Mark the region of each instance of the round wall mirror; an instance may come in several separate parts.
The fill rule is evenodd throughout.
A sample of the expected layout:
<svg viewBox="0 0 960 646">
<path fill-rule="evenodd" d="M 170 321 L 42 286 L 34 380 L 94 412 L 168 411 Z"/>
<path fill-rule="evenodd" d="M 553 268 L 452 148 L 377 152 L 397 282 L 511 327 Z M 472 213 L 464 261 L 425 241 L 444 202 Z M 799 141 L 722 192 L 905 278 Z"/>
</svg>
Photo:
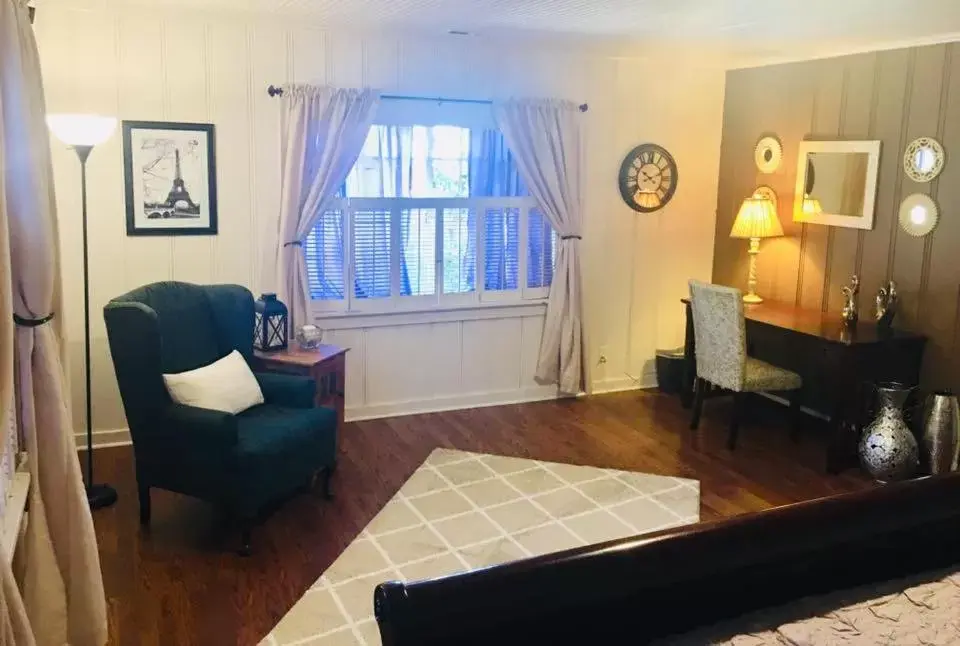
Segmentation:
<svg viewBox="0 0 960 646">
<path fill-rule="evenodd" d="M 904 160 L 904 169 L 907 175 L 914 181 L 920 183 L 930 182 L 942 172 L 945 161 L 945 151 L 939 142 L 932 138 L 926 137 L 921 137 L 910 143 L 905 151 Z"/>
<path fill-rule="evenodd" d="M 938 223 L 939 215 L 938 207 L 933 199 L 924 194 L 917 193 L 909 196 L 903 200 L 899 212 L 899 222 L 902 230 L 912 236 L 924 236 L 932 232 Z"/>
<path fill-rule="evenodd" d="M 754 152 L 757 169 L 764 173 L 772 173 L 776 171 L 780 165 L 783 153 L 780 141 L 775 136 L 764 136 L 756 144 Z"/>
</svg>

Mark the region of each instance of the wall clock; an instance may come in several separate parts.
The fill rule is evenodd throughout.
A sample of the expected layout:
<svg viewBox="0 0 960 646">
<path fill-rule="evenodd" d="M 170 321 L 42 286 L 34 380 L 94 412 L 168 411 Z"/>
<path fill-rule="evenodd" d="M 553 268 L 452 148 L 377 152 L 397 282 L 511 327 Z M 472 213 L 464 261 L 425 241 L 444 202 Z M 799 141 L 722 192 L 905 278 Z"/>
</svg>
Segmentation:
<svg viewBox="0 0 960 646">
<path fill-rule="evenodd" d="M 927 137 L 921 137 L 911 142 L 906 149 L 903 162 L 906 174 L 914 181 L 920 183 L 930 182 L 942 172 L 945 161 L 945 153 L 943 147 L 937 140 Z"/>
<path fill-rule="evenodd" d="M 783 153 L 780 141 L 775 136 L 764 136 L 757 142 L 754 153 L 757 169 L 764 173 L 774 173 L 780 165 Z"/>
<path fill-rule="evenodd" d="M 668 203 L 675 193 L 678 177 L 676 162 L 667 150 L 657 144 L 647 143 L 638 146 L 628 153 L 621 166 L 619 174 L 619 187 L 621 195 L 626 204 L 636 211 L 646 213 L 657 211 Z"/>
</svg>

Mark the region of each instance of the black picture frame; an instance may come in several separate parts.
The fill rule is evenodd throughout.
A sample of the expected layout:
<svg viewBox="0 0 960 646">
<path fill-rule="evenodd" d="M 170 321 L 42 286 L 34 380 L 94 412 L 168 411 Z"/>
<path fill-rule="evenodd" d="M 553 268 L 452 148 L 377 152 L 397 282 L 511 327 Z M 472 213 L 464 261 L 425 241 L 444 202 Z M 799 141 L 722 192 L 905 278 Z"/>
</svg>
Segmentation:
<svg viewBox="0 0 960 646">
<path fill-rule="evenodd" d="M 122 126 L 124 177 L 126 209 L 126 227 L 128 236 L 179 236 L 216 235 L 218 231 L 215 125 L 207 123 L 195 123 L 123 120 Z M 180 150 L 174 143 L 176 158 L 176 173 L 171 181 L 171 190 L 164 202 L 147 203 L 138 197 L 136 182 L 143 182 L 143 169 L 134 169 L 135 152 L 133 146 L 135 135 L 150 130 L 160 131 L 203 134 L 206 140 L 206 147 L 200 146 L 199 163 L 193 154 L 190 158 L 194 178 L 197 177 L 196 163 L 205 164 L 199 171 L 206 180 L 206 189 L 199 203 L 194 203 L 188 186 L 180 173 Z M 198 226 L 183 226 L 182 219 L 199 217 Z M 187 198 L 171 204 L 175 191 L 180 191 Z M 147 220 L 156 220 L 158 224 L 151 226 Z M 150 214 L 144 214 L 150 208 L 157 209 Z M 146 188 L 141 188 L 139 195 L 145 195 Z M 167 226 L 160 226 L 159 222 L 168 222 Z M 170 226 L 174 221 L 181 222 L 175 226 Z M 192 213 L 193 208 L 197 211 L 196 215 Z M 169 166 L 169 153 L 166 157 Z"/>
</svg>

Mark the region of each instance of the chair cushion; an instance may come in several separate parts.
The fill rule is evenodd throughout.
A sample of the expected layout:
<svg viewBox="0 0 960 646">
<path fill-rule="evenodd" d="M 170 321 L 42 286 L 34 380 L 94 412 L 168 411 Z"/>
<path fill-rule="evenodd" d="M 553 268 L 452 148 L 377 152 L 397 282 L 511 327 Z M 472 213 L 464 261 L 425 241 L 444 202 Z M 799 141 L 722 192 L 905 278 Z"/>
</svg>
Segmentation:
<svg viewBox="0 0 960 646">
<path fill-rule="evenodd" d="M 319 407 L 311 408 L 290 408 L 265 404 L 248 409 L 237 416 L 238 426 L 238 452 L 241 457 L 270 456 L 282 455 L 299 447 L 329 444 L 328 439 L 335 439 L 336 423 L 336 413 L 331 409 Z"/>
<path fill-rule="evenodd" d="M 171 398 L 177 403 L 184 405 L 236 414 L 264 402 L 264 396 L 257 380 L 245 360 L 236 349 L 225 357 L 206 366 L 176 374 L 164 374 L 163 379 Z"/>
<path fill-rule="evenodd" d="M 751 357 L 747 357 L 745 367 L 744 392 L 784 391 L 795 390 L 802 387 L 802 378 L 798 374 Z"/>
<path fill-rule="evenodd" d="M 324 408 L 288 408 L 264 403 L 237 415 L 238 433 L 237 459 L 239 468 L 231 492 L 235 509 L 242 514 L 251 514 L 269 502 L 283 498 L 308 482 L 311 475 L 319 469 L 332 467 L 336 458 L 336 441 L 337 419 L 335 410 Z"/>
</svg>

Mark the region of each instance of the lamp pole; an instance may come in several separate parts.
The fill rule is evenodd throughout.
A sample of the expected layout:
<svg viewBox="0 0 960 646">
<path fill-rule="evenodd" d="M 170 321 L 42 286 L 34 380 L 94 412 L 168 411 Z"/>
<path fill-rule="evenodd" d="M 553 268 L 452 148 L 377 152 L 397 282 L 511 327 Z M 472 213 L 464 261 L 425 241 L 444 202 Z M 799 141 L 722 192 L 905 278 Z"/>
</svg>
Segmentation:
<svg viewBox="0 0 960 646">
<path fill-rule="evenodd" d="M 92 430 L 91 350 L 89 291 L 88 226 L 86 168 L 87 159 L 94 145 L 74 145 L 73 148 L 80 162 L 81 170 L 81 180 L 83 267 L 84 307 L 84 347 L 86 434 L 87 443 L 86 460 L 86 490 L 89 506 L 93 509 L 108 507 L 117 501 L 117 491 L 109 484 L 94 484 Z"/>
</svg>

